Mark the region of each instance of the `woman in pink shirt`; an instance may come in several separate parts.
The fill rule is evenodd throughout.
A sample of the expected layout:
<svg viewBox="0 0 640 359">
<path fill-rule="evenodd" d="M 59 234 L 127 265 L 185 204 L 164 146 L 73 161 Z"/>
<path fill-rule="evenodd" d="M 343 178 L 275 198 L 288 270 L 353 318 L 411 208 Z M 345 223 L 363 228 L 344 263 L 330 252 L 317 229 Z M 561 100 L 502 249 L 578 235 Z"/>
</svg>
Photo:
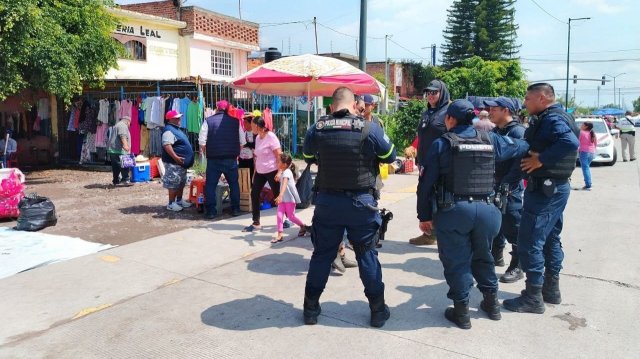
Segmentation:
<svg viewBox="0 0 640 359">
<path fill-rule="evenodd" d="M 593 122 L 586 121 L 581 126 L 579 138 L 579 158 L 583 174 L 585 185 L 582 189 L 585 190 L 590 190 L 592 186 L 592 181 L 590 169 L 590 165 L 595 156 L 597 141 L 596 133 L 593 130 Z"/>
<path fill-rule="evenodd" d="M 251 232 L 261 228 L 260 219 L 260 206 L 259 199 L 260 193 L 266 182 L 268 182 L 275 198 L 279 197 L 280 187 L 276 180 L 276 176 L 279 170 L 279 159 L 282 152 L 280 143 L 277 137 L 273 132 L 269 131 L 263 118 L 259 117 L 254 117 L 251 126 L 255 141 L 255 148 L 254 152 L 255 168 L 252 183 L 251 195 L 252 207 L 252 225 L 244 228 L 243 232 Z"/>
</svg>

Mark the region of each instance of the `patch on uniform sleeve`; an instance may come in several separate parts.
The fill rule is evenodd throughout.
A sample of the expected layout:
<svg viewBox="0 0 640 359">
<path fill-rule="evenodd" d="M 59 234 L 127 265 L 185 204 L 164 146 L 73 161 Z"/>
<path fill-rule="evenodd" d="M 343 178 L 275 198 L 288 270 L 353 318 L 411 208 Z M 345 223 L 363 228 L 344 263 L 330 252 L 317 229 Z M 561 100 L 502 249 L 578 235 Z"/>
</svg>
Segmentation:
<svg viewBox="0 0 640 359">
<path fill-rule="evenodd" d="M 386 132 L 383 137 L 384 141 L 387 141 L 385 142 L 390 143 L 390 139 L 387 135 Z"/>
<path fill-rule="evenodd" d="M 321 130 L 325 127 L 325 121 L 321 120 L 320 120 L 316 122 L 316 129 Z"/>
</svg>

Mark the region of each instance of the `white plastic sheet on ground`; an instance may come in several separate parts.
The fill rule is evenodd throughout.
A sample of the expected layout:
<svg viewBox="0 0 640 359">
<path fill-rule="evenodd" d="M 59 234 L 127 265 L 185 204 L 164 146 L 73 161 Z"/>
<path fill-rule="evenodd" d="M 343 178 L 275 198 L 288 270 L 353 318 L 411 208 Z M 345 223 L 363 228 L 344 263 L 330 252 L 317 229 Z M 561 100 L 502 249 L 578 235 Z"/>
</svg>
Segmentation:
<svg viewBox="0 0 640 359">
<path fill-rule="evenodd" d="M 17 231 L 3 226 L 0 230 L 0 278 L 4 278 L 29 269 L 98 252 L 113 247 L 113 245 L 88 242 L 78 238 L 34 232 Z"/>
</svg>

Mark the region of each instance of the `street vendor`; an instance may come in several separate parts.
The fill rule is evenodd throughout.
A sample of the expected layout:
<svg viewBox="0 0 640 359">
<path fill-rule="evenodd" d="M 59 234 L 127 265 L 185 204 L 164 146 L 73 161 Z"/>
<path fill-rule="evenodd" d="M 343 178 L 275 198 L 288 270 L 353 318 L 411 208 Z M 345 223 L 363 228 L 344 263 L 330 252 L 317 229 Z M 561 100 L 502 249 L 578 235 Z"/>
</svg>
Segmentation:
<svg viewBox="0 0 640 359">
<path fill-rule="evenodd" d="M 185 201 L 182 197 L 187 177 L 187 169 L 191 167 L 194 163 L 194 152 L 187 136 L 179 128 L 182 115 L 174 110 L 170 110 L 165 116 L 166 123 L 162 137 L 162 143 L 163 149 L 162 156 L 162 160 L 165 166 L 165 173 L 163 177 L 163 187 L 168 190 L 169 202 L 167 206 L 167 210 L 178 212 L 185 208 L 191 207 L 192 203 Z"/>
</svg>

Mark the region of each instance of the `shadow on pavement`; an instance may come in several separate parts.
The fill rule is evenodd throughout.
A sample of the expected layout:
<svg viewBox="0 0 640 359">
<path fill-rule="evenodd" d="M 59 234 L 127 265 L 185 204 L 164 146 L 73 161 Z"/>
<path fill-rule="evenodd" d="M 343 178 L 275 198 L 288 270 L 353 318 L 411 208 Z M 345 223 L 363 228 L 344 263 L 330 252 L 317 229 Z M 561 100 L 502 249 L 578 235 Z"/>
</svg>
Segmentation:
<svg viewBox="0 0 640 359">
<path fill-rule="evenodd" d="M 416 246 L 408 243 L 408 241 L 399 241 L 391 240 L 387 239 L 386 241 L 381 241 L 382 247 L 376 250 L 380 251 L 379 252 L 399 255 L 411 253 L 438 253 L 437 246 L 434 245 L 430 246 Z"/>
<path fill-rule="evenodd" d="M 274 253 L 255 258 L 256 259 L 247 260 L 247 269 L 253 272 L 273 275 L 292 276 L 299 276 L 306 275 L 309 265 L 309 261 L 299 254 L 289 253 Z"/>
<path fill-rule="evenodd" d="M 440 261 L 424 257 L 419 258 L 411 258 L 403 263 L 381 263 L 383 270 L 383 274 L 385 269 L 399 269 L 409 273 L 413 273 L 437 280 L 444 280 L 443 268 Z"/>
<path fill-rule="evenodd" d="M 234 300 L 230 302 L 212 306 L 201 313 L 201 319 L 203 323 L 207 325 L 229 330 L 242 331 L 254 330 L 266 328 L 289 328 L 302 326 L 302 314 L 301 310 L 293 308 L 293 304 L 275 300 L 261 295 L 257 295 L 251 298 Z"/>
</svg>

